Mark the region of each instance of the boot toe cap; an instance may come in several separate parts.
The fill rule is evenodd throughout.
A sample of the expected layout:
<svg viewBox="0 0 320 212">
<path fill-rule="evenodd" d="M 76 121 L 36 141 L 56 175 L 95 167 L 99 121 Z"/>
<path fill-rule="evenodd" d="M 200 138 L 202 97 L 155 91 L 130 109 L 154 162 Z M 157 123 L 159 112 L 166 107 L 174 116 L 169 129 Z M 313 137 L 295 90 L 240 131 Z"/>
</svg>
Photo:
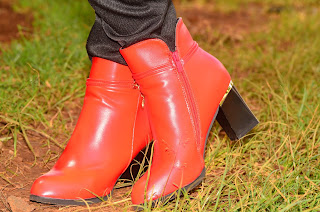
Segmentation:
<svg viewBox="0 0 320 212">
<path fill-rule="evenodd" d="M 67 194 L 66 193 L 67 187 L 69 187 L 68 184 L 67 184 L 60 180 L 58 176 L 52 175 L 51 176 L 50 172 L 44 175 L 43 175 L 37 179 L 35 181 L 32 186 L 30 191 L 31 195 L 40 196 L 38 197 L 52 198 L 65 199 L 71 196 Z"/>
<path fill-rule="evenodd" d="M 166 177 L 158 178 L 152 178 L 148 179 L 148 177 L 146 173 L 142 178 L 137 181 L 133 188 L 131 196 L 132 202 L 132 203 L 136 205 L 140 205 L 144 203 L 146 201 L 154 201 L 158 199 L 162 196 L 164 196 L 168 193 L 167 188 L 168 187 L 167 183 L 167 179 Z M 148 184 L 148 186 L 145 185 Z"/>
<path fill-rule="evenodd" d="M 92 191 L 92 186 L 89 178 L 80 176 L 70 175 L 65 173 L 59 172 L 51 172 L 50 172 L 38 178 L 33 184 L 30 191 L 31 195 L 34 195 L 40 197 L 58 199 L 81 199 L 79 198 L 85 199 L 92 198 L 96 197 L 89 191 L 96 192 L 98 191 Z"/>
</svg>

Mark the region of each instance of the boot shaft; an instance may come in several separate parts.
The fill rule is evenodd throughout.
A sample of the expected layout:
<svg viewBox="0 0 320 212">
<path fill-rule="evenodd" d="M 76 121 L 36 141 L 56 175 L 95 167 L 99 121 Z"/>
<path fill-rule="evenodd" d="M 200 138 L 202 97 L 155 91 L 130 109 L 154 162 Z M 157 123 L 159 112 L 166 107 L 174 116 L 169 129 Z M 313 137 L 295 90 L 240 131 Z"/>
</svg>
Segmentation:
<svg viewBox="0 0 320 212">
<path fill-rule="evenodd" d="M 227 89 L 231 79 L 229 74 L 220 61 L 200 48 L 194 40 L 180 18 L 176 27 L 176 52 L 171 52 L 165 43 L 158 39 L 151 39 L 140 42 L 120 51 L 128 64 L 135 80 L 140 85 L 141 91 L 146 97 L 146 101 L 147 105 L 151 104 L 148 112 L 157 120 L 162 120 L 161 114 L 175 114 L 176 119 L 168 119 L 167 122 L 171 120 L 178 120 L 177 116 L 186 117 L 191 119 L 183 121 L 184 125 L 178 125 L 181 132 L 186 131 L 193 132 L 193 136 L 196 147 L 203 155 L 206 136 L 213 118 L 221 100 Z M 179 108 L 179 111 L 173 112 L 168 100 L 173 99 L 176 104 L 184 104 L 184 106 L 175 105 L 175 108 Z M 163 131 L 180 134 L 175 130 L 166 129 L 166 125 L 169 129 L 175 124 L 165 125 Z M 152 127 L 161 128 L 156 125 L 162 125 L 163 121 L 153 121 Z M 186 139 L 191 140 L 190 135 Z M 166 137 L 161 139 L 167 140 Z"/>
</svg>

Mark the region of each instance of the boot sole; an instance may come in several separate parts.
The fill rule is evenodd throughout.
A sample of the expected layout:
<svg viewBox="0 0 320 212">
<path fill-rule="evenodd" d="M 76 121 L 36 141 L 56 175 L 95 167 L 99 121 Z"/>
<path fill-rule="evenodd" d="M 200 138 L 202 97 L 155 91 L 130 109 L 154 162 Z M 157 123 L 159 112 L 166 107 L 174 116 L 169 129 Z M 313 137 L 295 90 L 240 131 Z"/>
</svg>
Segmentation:
<svg viewBox="0 0 320 212">
<path fill-rule="evenodd" d="M 55 205 L 73 205 L 78 206 L 90 204 L 97 203 L 104 201 L 105 201 L 109 198 L 111 194 L 108 195 L 103 197 L 99 197 L 86 199 L 81 200 L 81 199 L 74 200 L 72 199 L 60 199 L 44 197 L 39 196 L 35 195 L 30 195 L 30 201 L 35 202 L 46 204 Z"/>
</svg>

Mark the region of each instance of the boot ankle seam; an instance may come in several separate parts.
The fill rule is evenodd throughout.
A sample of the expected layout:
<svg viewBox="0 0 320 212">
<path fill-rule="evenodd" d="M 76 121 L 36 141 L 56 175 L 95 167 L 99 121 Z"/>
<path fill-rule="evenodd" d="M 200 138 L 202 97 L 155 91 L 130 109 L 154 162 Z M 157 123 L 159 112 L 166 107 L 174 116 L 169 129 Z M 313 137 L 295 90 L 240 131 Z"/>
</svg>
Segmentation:
<svg viewBox="0 0 320 212">
<path fill-rule="evenodd" d="M 134 88 L 135 83 L 134 80 L 123 81 L 111 80 L 100 80 L 88 78 L 86 82 L 86 85 L 87 87 L 92 86 L 110 87 L 116 87 L 123 88 L 121 87 L 130 88 Z"/>
<path fill-rule="evenodd" d="M 186 54 L 182 57 L 182 62 L 183 60 L 184 65 L 188 63 L 193 56 L 198 50 L 200 48 L 197 42 L 194 41 L 193 45 L 189 48 Z"/>
<path fill-rule="evenodd" d="M 133 78 L 136 80 L 143 79 L 150 76 L 167 71 L 169 71 L 175 68 L 173 67 L 172 67 L 171 63 L 166 63 L 161 65 L 144 72 L 137 74 L 133 74 Z"/>
</svg>

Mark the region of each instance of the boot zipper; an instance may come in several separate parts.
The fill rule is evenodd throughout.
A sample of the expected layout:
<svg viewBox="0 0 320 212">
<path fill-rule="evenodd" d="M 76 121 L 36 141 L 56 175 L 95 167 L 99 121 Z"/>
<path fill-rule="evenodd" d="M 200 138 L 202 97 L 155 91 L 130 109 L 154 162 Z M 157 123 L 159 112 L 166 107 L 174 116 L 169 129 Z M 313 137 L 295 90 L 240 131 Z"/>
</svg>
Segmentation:
<svg viewBox="0 0 320 212">
<path fill-rule="evenodd" d="M 141 104 L 142 108 L 144 108 L 145 104 L 145 98 L 143 94 L 141 94 L 142 99 Z"/>
<path fill-rule="evenodd" d="M 143 94 L 141 92 L 140 95 L 142 99 L 141 103 L 141 107 L 144 108 L 145 104 L 145 98 Z M 139 90 L 140 90 L 140 85 L 135 82 L 134 85 L 136 87 L 133 87 Z"/>
<path fill-rule="evenodd" d="M 183 86 L 186 92 L 187 96 L 187 105 L 188 103 L 191 110 L 191 118 L 193 123 L 196 136 L 196 141 L 199 148 L 200 142 L 200 127 L 199 116 L 194 98 L 190 85 L 189 81 L 184 70 L 180 59 L 177 51 L 176 51 L 172 53 L 173 59 L 177 69 L 178 74 L 180 75 L 183 82 Z"/>
</svg>

